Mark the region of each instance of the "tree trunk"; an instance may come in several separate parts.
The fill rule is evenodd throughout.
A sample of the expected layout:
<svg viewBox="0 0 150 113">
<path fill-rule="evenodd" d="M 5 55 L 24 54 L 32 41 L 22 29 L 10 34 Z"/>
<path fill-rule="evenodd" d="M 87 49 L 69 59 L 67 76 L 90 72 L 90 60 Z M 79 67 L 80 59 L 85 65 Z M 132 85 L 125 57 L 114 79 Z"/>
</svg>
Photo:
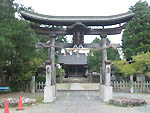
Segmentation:
<svg viewBox="0 0 150 113">
<path fill-rule="evenodd" d="M 0 70 L 0 78 L 1 82 L 0 85 L 2 86 L 6 86 L 5 77 L 4 73 L 3 75 L 3 70 Z"/>
</svg>

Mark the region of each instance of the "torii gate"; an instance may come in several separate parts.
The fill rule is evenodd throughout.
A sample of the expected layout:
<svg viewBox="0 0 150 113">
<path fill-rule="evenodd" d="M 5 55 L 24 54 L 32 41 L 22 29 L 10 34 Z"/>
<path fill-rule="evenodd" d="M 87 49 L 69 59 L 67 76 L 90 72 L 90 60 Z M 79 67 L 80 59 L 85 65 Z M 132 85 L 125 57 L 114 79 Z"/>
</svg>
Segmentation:
<svg viewBox="0 0 150 113">
<path fill-rule="evenodd" d="M 64 48 L 82 47 L 85 48 L 102 48 L 102 71 L 101 69 L 102 76 L 102 88 L 99 89 L 103 90 L 101 92 L 103 96 L 103 100 L 105 100 L 109 101 L 109 98 L 112 98 L 108 96 L 108 99 L 104 99 L 105 91 L 109 94 L 109 88 L 103 86 L 108 86 L 108 82 L 109 82 L 106 76 L 107 75 L 111 76 L 106 71 L 106 64 L 110 64 L 107 61 L 107 49 L 106 51 L 107 46 L 106 39 L 107 35 L 111 35 L 120 34 L 121 32 L 125 27 L 125 25 L 121 25 L 121 23 L 124 23 L 130 20 L 134 15 L 133 13 L 129 12 L 117 15 L 109 16 L 51 16 L 39 14 L 31 12 L 22 12 L 21 14 L 25 19 L 36 23 L 48 25 L 57 26 L 66 26 L 66 28 L 59 28 L 53 27 L 49 28 L 32 25 L 31 26 L 31 27 L 37 34 L 48 35 L 50 36 L 50 44 L 44 43 L 43 46 L 48 46 L 50 47 L 49 52 L 49 57 L 50 55 L 52 73 L 51 85 L 55 87 L 56 83 L 56 78 L 55 80 L 56 75 L 55 70 L 55 48 L 56 46 L 60 46 Z M 84 43 L 84 35 L 100 35 L 101 39 L 101 43 L 89 44 Z M 73 35 L 73 43 L 55 43 L 55 39 L 57 35 Z M 118 27 L 110 28 L 105 28 L 105 26 L 117 25 L 118 23 Z M 102 29 L 98 28 L 99 29 L 92 29 L 91 26 L 102 26 Z M 41 44 L 37 44 L 36 47 L 41 47 Z M 118 43 L 115 45 L 111 45 L 114 46 L 119 47 Z"/>
</svg>

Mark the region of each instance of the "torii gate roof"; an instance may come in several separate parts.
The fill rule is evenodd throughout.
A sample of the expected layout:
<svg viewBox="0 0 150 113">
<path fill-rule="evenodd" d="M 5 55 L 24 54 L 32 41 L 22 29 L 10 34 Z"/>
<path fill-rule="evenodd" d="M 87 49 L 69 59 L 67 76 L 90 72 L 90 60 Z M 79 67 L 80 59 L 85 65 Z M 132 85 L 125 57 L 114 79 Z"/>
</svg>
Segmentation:
<svg viewBox="0 0 150 113">
<path fill-rule="evenodd" d="M 121 14 L 109 16 L 56 16 L 46 15 L 30 12 L 21 12 L 21 15 L 27 20 L 41 24 L 51 25 L 64 26 L 70 26 L 76 23 L 76 22 L 80 22 L 87 26 L 106 26 L 118 24 L 126 22 L 130 20 L 134 15 L 133 13 L 129 12 Z"/>
</svg>

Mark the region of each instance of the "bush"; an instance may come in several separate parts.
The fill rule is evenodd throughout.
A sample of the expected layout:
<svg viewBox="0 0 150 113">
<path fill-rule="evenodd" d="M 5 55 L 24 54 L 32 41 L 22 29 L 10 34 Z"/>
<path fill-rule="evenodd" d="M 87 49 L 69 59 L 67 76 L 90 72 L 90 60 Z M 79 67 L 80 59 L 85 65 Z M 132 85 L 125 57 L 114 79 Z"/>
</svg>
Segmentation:
<svg viewBox="0 0 150 113">
<path fill-rule="evenodd" d="M 45 82 L 46 81 L 46 77 L 41 75 L 42 76 L 36 76 L 36 82 Z"/>
</svg>

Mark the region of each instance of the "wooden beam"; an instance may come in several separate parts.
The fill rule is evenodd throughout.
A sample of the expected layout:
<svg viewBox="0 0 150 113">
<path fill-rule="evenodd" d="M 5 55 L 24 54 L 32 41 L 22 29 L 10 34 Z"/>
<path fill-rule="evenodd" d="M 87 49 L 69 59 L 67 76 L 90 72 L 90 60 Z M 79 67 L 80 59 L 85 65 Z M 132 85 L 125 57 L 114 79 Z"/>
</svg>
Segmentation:
<svg viewBox="0 0 150 113">
<path fill-rule="evenodd" d="M 99 43 L 84 43 L 83 47 L 86 48 L 102 48 L 101 44 Z M 71 43 L 56 43 L 56 46 L 53 47 L 60 48 L 73 48 L 74 45 Z M 35 48 L 48 48 L 53 46 L 49 45 L 49 43 L 42 43 L 40 42 L 35 44 Z M 111 46 L 115 48 L 120 48 L 120 44 L 114 44 L 112 43 L 107 46 Z"/>
<path fill-rule="evenodd" d="M 54 29 L 42 27 L 37 26 L 33 25 L 31 25 L 31 28 L 38 34 L 45 35 L 54 34 L 52 33 L 59 35 L 73 35 L 73 33 L 68 31 L 65 29 Z M 120 34 L 121 32 L 125 27 L 124 25 L 122 26 L 121 26 L 114 28 L 100 29 L 89 29 L 85 31 L 85 35 L 104 35 L 102 34 L 111 35 Z"/>
<path fill-rule="evenodd" d="M 120 34 L 121 32 L 125 27 L 125 25 L 122 26 L 113 28 L 101 29 L 93 29 L 86 31 L 86 33 L 84 34 L 89 35 L 104 35 L 102 34 L 111 35 Z"/>
<path fill-rule="evenodd" d="M 56 34 L 59 35 L 67 35 L 66 29 L 62 28 L 50 28 L 42 27 L 35 25 L 30 24 L 30 26 L 35 32 L 36 33 L 42 35 Z"/>
</svg>

